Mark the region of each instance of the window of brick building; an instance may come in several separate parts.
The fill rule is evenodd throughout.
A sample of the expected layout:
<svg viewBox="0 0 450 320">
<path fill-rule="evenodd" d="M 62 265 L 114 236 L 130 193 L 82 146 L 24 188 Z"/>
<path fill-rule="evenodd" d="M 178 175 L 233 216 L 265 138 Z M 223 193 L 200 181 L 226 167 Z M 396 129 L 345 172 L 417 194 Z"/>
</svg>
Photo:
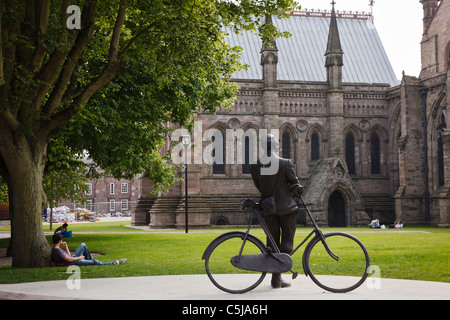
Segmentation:
<svg viewBox="0 0 450 320">
<path fill-rule="evenodd" d="M 86 186 L 87 186 L 86 195 L 92 195 L 92 183 L 87 183 Z"/>
<path fill-rule="evenodd" d="M 124 210 L 128 210 L 128 200 L 124 199 L 122 200 L 121 201 L 121 208 L 122 212 Z"/>
</svg>

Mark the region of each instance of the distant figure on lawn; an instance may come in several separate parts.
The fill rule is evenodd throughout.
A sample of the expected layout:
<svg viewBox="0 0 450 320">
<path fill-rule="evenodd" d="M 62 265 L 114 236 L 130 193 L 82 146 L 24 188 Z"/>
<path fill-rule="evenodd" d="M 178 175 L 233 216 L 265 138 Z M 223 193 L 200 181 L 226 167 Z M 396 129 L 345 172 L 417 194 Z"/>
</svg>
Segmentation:
<svg viewBox="0 0 450 320">
<path fill-rule="evenodd" d="M 68 225 L 69 224 L 65 223 L 64 224 L 56 229 L 54 233 L 58 233 L 62 235 L 64 238 L 68 238 L 72 237 L 72 232 L 70 231 L 68 231 Z"/>
<path fill-rule="evenodd" d="M 102 262 L 93 259 L 90 252 L 85 244 L 83 243 L 78 247 L 71 256 L 67 243 L 62 241 L 63 237 L 60 233 L 55 233 L 52 238 L 53 242 L 52 255 L 52 263 L 56 266 L 78 265 L 78 266 L 101 265 L 113 265 L 124 264 L 127 260 L 126 258 L 112 262 Z M 62 246 L 65 250 L 61 249 Z"/>
<path fill-rule="evenodd" d="M 377 229 L 385 229 L 385 226 L 384 225 L 380 225 L 380 223 L 379 219 L 374 219 L 373 221 L 372 219 L 370 226 L 372 227 L 370 228 Z"/>
<path fill-rule="evenodd" d="M 64 224 L 56 229 L 54 233 L 62 233 L 67 232 L 68 225 L 69 224 L 65 223 Z"/>
</svg>

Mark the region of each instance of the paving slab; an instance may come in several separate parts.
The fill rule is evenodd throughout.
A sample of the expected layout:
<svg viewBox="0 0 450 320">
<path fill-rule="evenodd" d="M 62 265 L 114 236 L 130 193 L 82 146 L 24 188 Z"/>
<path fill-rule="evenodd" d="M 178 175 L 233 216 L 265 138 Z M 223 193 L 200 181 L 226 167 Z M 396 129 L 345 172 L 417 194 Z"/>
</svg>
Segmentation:
<svg viewBox="0 0 450 320">
<path fill-rule="evenodd" d="M 0 299 L 9 300 L 146 300 L 240 300 L 336 300 L 450 300 L 450 283 L 388 279 L 370 278 L 359 288 L 351 292 L 343 294 L 330 293 L 322 289 L 305 276 L 300 276 L 291 282 L 291 288 L 275 289 L 271 288 L 269 275 L 261 285 L 252 291 L 244 294 L 230 294 L 217 289 L 210 281 L 206 275 L 174 275 L 167 276 L 130 277 L 97 279 L 80 279 L 78 282 L 72 279 L 64 280 L 15 284 L 0 284 Z M 240 277 L 247 277 L 243 275 L 228 275 L 230 280 L 239 281 Z M 335 281 L 345 280 L 345 277 L 333 277 Z"/>
</svg>

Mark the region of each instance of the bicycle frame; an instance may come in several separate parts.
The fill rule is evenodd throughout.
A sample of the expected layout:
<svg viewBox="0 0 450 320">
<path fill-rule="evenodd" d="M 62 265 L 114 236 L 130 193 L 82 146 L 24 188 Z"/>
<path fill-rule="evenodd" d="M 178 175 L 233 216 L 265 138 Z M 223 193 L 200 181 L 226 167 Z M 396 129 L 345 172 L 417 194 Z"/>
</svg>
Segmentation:
<svg viewBox="0 0 450 320">
<path fill-rule="evenodd" d="M 310 219 L 314 226 L 314 230 L 308 235 L 302 243 L 296 247 L 290 255 L 292 256 L 311 236 L 314 233 L 321 238 L 321 240 L 327 252 L 334 260 L 339 261 L 339 257 L 334 254 L 330 249 L 326 241 L 322 232 L 315 221 L 308 207 L 305 203 L 302 197 L 298 198 L 305 209 L 306 208 L 307 213 Z"/>
<path fill-rule="evenodd" d="M 281 253 L 263 218 L 257 209 L 255 209 L 249 221 L 247 230 L 244 237 L 243 242 L 238 255 L 237 261 L 242 254 L 248 236 L 252 227 L 252 222 L 254 219 L 256 217 L 260 225 L 261 225 L 270 245 L 269 250 L 270 248 L 269 254 L 271 254 L 273 249 L 277 253 Z M 291 256 L 314 234 L 320 238 L 327 252 L 334 260 L 338 261 L 339 257 L 332 252 L 327 244 L 323 234 L 314 219 L 309 209 L 306 205 L 302 197 L 300 197 L 299 201 L 303 206 L 305 208 L 310 219 L 313 224 L 314 228 L 308 236 L 289 254 Z M 272 256 L 276 259 L 279 260 L 276 256 Z M 291 270 L 292 273 L 297 274 Z"/>
</svg>

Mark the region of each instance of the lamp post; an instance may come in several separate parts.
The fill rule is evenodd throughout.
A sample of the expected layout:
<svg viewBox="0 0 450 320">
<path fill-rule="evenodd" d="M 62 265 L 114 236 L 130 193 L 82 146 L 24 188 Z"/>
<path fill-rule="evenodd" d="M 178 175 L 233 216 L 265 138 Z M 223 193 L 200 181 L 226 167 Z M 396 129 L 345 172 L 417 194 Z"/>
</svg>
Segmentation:
<svg viewBox="0 0 450 320">
<path fill-rule="evenodd" d="M 185 149 L 185 233 L 188 233 L 188 171 L 187 160 L 188 148 L 191 142 L 190 140 L 190 136 L 188 135 L 183 135 L 182 138 L 182 143 Z"/>
</svg>

